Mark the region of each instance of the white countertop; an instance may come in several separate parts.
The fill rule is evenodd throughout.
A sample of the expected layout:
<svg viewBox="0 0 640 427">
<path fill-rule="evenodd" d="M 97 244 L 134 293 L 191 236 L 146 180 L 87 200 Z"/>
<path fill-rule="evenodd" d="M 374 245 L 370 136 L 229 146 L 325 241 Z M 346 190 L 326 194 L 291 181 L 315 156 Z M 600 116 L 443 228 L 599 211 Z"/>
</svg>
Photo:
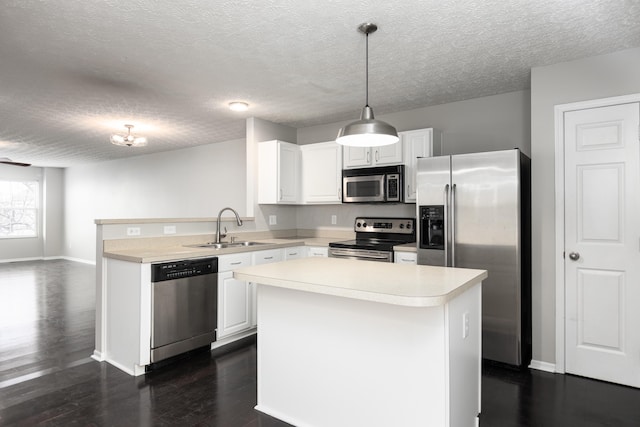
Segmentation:
<svg viewBox="0 0 640 427">
<path fill-rule="evenodd" d="M 321 294 L 413 307 L 429 307 L 442 305 L 487 277 L 487 270 L 467 269 L 417 265 L 385 263 L 379 262 L 330 258 L 306 258 L 244 268 L 233 271 L 237 279 L 273 286 Z"/>
<path fill-rule="evenodd" d="M 261 243 L 260 245 L 245 247 L 234 247 L 222 249 L 204 248 L 194 248 L 181 245 L 138 248 L 113 250 L 104 252 L 103 257 L 132 262 L 141 263 L 163 262 L 194 258 L 219 256 L 236 253 L 249 252 L 290 247 L 299 246 L 328 246 L 329 242 L 337 240 L 335 239 L 321 238 L 313 238 L 301 237 L 303 238 L 269 239 L 256 240 Z"/>
</svg>

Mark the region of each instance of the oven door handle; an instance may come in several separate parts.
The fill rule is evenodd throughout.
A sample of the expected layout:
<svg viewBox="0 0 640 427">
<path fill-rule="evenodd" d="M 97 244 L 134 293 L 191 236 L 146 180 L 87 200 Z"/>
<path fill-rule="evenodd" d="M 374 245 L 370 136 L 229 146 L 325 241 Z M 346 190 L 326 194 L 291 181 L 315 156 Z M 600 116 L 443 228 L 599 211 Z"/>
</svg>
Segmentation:
<svg viewBox="0 0 640 427">
<path fill-rule="evenodd" d="M 344 251 L 332 249 L 331 251 L 331 255 L 339 256 L 343 256 L 354 257 L 365 259 L 388 259 L 389 257 L 388 255 L 380 254 L 381 255 L 370 254 L 356 253 L 349 251 Z"/>
</svg>

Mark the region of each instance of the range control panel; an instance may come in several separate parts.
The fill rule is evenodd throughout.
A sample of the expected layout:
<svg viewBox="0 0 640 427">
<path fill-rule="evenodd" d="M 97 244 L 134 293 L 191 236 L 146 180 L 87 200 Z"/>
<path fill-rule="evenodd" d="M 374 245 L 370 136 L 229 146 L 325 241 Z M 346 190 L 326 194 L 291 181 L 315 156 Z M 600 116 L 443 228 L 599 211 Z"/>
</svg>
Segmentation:
<svg viewBox="0 0 640 427">
<path fill-rule="evenodd" d="M 379 218 L 357 217 L 355 221 L 354 230 L 358 233 L 383 233 L 406 234 L 413 234 L 415 231 L 415 218 Z"/>
</svg>

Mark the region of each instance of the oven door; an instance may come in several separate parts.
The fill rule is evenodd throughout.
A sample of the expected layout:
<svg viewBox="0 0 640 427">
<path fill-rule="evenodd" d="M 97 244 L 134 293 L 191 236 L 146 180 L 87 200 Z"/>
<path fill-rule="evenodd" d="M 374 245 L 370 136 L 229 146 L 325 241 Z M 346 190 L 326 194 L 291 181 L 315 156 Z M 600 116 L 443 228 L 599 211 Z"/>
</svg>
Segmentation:
<svg viewBox="0 0 640 427">
<path fill-rule="evenodd" d="M 329 249 L 328 256 L 332 258 L 352 259 L 385 262 L 393 262 L 393 252 L 387 251 L 380 251 L 359 249 L 339 248 L 334 248 L 330 247 Z"/>
<path fill-rule="evenodd" d="M 377 174 L 375 175 L 353 176 L 347 176 L 343 177 L 343 202 L 385 202 L 385 174 Z"/>
</svg>

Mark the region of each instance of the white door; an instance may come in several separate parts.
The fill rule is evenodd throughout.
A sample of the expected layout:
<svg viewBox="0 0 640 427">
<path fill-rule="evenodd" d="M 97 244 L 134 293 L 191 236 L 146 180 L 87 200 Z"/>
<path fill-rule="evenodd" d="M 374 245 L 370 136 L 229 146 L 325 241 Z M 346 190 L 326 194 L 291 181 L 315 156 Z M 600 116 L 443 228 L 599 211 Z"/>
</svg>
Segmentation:
<svg viewBox="0 0 640 427">
<path fill-rule="evenodd" d="M 298 147 L 292 144 L 287 144 L 279 143 L 279 177 L 278 181 L 280 192 L 278 200 L 280 202 L 298 202 L 299 167 L 299 151 Z"/>
<path fill-rule="evenodd" d="M 566 372 L 640 388 L 640 194 L 639 103 L 631 103 L 566 112 L 564 116 L 565 184 L 565 364 Z"/>
</svg>

